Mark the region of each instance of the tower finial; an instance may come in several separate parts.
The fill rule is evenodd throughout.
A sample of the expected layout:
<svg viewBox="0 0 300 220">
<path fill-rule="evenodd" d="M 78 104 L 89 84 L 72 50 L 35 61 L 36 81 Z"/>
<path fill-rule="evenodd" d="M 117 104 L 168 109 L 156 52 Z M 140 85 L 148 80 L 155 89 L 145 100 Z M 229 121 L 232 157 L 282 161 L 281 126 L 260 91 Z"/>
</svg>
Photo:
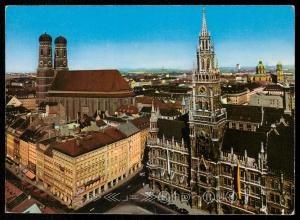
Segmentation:
<svg viewBox="0 0 300 220">
<path fill-rule="evenodd" d="M 152 98 L 152 108 L 151 113 L 155 113 L 154 104 L 154 100 Z"/>
<path fill-rule="evenodd" d="M 201 35 L 204 36 L 208 34 L 207 29 L 206 18 L 205 11 L 205 7 L 203 7 L 202 12 L 202 30 Z"/>
</svg>

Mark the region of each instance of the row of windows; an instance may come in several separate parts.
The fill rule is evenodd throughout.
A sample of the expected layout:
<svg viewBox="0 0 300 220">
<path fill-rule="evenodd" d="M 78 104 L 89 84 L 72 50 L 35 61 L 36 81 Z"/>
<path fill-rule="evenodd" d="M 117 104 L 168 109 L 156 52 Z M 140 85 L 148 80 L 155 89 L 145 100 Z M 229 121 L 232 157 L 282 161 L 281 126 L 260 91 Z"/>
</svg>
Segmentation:
<svg viewBox="0 0 300 220">
<path fill-rule="evenodd" d="M 176 153 L 169 151 L 169 159 L 180 162 L 185 163 L 187 160 L 185 156 L 181 154 L 177 153 Z M 157 150 L 153 150 L 153 156 L 155 157 L 157 156 L 165 158 L 167 157 L 167 151 L 162 149 L 155 149 Z"/>
<path fill-rule="evenodd" d="M 247 122 L 246 126 L 244 126 L 244 123 L 239 123 L 231 122 L 230 125 L 231 123 L 231 127 L 238 129 L 243 129 L 245 127 L 248 129 L 251 129 L 252 127 L 252 125 L 248 123 Z"/>
<path fill-rule="evenodd" d="M 280 204 L 280 196 L 279 195 L 275 195 L 272 193 L 270 193 L 270 201 L 274 202 L 275 203 Z"/>
</svg>

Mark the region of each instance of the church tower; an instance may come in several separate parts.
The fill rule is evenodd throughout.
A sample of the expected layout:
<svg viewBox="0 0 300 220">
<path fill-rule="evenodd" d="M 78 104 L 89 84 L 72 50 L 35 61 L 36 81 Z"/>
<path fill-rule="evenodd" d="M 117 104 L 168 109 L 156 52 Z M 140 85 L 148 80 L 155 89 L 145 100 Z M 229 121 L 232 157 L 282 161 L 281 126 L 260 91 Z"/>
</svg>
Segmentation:
<svg viewBox="0 0 300 220">
<path fill-rule="evenodd" d="M 256 74 L 265 74 L 266 73 L 264 64 L 263 64 L 261 60 L 260 60 L 258 65 L 256 67 Z"/>
<path fill-rule="evenodd" d="M 205 13 L 203 8 L 202 29 L 199 38 L 197 50 L 197 65 L 193 68 L 192 83 L 192 99 L 189 114 L 189 120 L 191 147 L 191 169 L 190 176 L 191 200 L 190 200 L 192 207 L 202 207 L 202 198 L 206 192 L 212 192 L 216 196 L 219 190 L 210 184 L 213 183 L 218 185 L 218 180 L 213 177 L 217 175 L 218 170 L 210 167 L 218 161 L 220 154 L 226 120 L 227 118 L 226 109 L 222 107 L 220 100 L 221 91 L 220 80 L 220 74 L 215 56 L 214 49 L 210 34 L 207 28 Z M 202 187 L 199 183 L 205 172 L 205 183 L 205 187 Z M 205 167 L 205 170 L 204 170 L 200 167 Z"/>
<path fill-rule="evenodd" d="M 194 69 L 192 82 L 193 86 L 192 105 L 189 114 L 190 132 L 192 151 L 192 157 L 203 157 L 214 161 L 218 159 L 222 140 L 223 132 L 226 120 L 226 109 L 222 108 L 220 100 L 221 91 L 219 70 L 217 64 L 216 66 L 214 49 L 210 34 L 207 29 L 205 11 L 203 8 L 202 29 L 199 39 L 197 50 L 197 65 Z"/>
<path fill-rule="evenodd" d="M 284 82 L 284 77 L 282 65 L 279 61 L 276 66 L 277 83 L 282 82 Z"/>
<path fill-rule="evenodd" d="M 37 86 L 36 90 L 37 102 L 38 105 L 46 100 L 48 90 L 51 85 L 54 76 L 53 73 L 52 52 L 52 37 L 44 32 L 39 38 L 39 59 L 37 71 Z"/>
<path fill-rule="evenodd" d="M 55 47 L 54 64 L 54 69 L 59 71 L 60 70 L 68 70 L 67 50 L 67 40 L 62 36 L 60 36 L 55 39 Z"/>
</svg>

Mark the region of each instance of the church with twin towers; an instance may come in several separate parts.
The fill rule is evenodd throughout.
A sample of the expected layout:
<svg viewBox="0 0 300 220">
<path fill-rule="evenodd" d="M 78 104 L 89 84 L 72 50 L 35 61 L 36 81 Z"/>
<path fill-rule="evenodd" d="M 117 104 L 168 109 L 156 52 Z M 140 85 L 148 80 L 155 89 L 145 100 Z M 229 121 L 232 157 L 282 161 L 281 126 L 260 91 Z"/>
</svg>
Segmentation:
<svg viewBox="0 0 300 220">
<path fill-rule="evenodd" d="M 37 100 L 38 104 L 45 102 L 47 97 L 47 93 L 49 89 L 57 71 L 64 70 L 68 70 L 67 46 L 67 41 L 65 37 L 61 36 L 57 37 L 54 41 L 55 46 L 54 51 L 54 65 L 53 62 L 52 37 L 49 34 L 45 33 L 39 37 L 39 55 L 37 73 L 37 91 L 36 89 L 37 96 Z"/>
<path fill-rule="evenodd" d="M 111 115 L 115 113 L 116 109 L 123 105 L 130 105 L 134 104 L 134 92 L 118 70 L 114 69 L 88 70 L 69 70 L 68 66 L 67 41 L 65 37 L 61 36 L 57 37 L 54 41 L 55 46 L 53 54 L 52 46 L 52 38 L 49 34 L 45 33 L 39 37 L 39 49 L 37 73 L 37 87 L 36 91 L 37 97 L 37 103 L 39 107 L 49 105 L 57 105 L 62 113 L 61 116 L 63 121 L 70 122 L 81 119 L 85 116 L 92 116 L 100 112 L 105 112 Z M 54 54 L 54 64 L 53 61 L 53 56 Z"/>
</svg>

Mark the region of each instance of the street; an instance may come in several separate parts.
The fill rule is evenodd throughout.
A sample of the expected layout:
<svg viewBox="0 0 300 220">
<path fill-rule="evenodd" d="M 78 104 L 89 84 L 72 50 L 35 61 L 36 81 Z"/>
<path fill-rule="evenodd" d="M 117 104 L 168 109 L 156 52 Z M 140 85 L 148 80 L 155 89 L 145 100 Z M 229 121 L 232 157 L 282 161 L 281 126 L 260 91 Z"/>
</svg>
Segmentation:
<svg viewBox="0 0 300 220">
<path fill-rule="evenodd" d="M 139 175 L 144 172 L 142 171 L 138 173 L 129 180 L 110 192 L 80 208 L 76 210 L 72 210 L 63 205 L 52 196 L 43 191 L 33 184 L 34 183 L 24 177 L 16 176 L 13 166 L 6 168 L 6 179 L 14 184 L 28 195 L 30 195 L 45 205 L 56 209 L 58 213 L 94 213 L 117 214 L 179 214 L 179 213 L 171 209 L 164 204 L 159 203 L 153 197 L 149 197 L 146 193 L 150 191 L 145 175 Z M 207 212 L 198 210 L 191 210 L 188 206 L 181 204 L 175 204 L 189 211 L 190 214 L 208 214 Z"/>
<path fill-rule="evenodd" d="M 145 177 L 137 174 L 137 175 L 127 182 L 120 186 L 116 189 L 99 199 L 90 203 L 83 207 L 79 209 L 71 212 L 76 213 L 95 213 L 118 214 L 130 214 L 152 214 L 179 214 L 174 211 L 155 202 L 146 200 L 147 196 L 137 192 L 143 188 L 143 182 L 145 182 Z"/>
<path fill-rule="evenodd" d="M 91 213 L 122 214 L 124 210 L 127 214 L 128 211 L 133 214 L 137 213 L 144 214 L 178 214 L 178 213 L 153 201 L 148 201 L 146 195 L 142 193 L 138 193 L 143 187 L 143 182 L 145 186 L 146 179 L 145 175 L 139 175 L 139 173 L 123 184 L 114 190 L 100 198 L 93 201 L 81 208 L 74 210 L 69 209 L 54 198 L 49 195 L 30 183 L 31 181 L 25 177 L 15 176 L 14 166 L 8 166 L 6 170 L 6 179 L 11 182 L 23 191 L 28 195 L 30 195 L 42 203 L 50 207 L 54 208 L 60 212 L 69 213 Z"/>
</svg>

